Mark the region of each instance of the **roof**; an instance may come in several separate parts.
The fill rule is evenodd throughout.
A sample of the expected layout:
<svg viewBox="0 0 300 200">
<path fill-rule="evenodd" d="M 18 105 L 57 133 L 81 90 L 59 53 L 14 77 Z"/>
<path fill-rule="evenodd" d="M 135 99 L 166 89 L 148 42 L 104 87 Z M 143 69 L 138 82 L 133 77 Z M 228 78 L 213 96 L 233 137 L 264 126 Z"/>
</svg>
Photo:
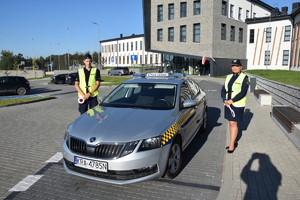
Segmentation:
<svg viewBox="0 0 300 200">
<path fill-rule="evenodd" d="M 123 40 L 135 38 L 142 37 L 144 37 L 144 34 L 141 34 L 137 35 L 133 34 L 130 36 L 123 37 L 122 35 L 118 38 L 111 39 L 105 40 L 101 40 L 100 43 L 109 42 L 119 40 Z"/>
</svg>

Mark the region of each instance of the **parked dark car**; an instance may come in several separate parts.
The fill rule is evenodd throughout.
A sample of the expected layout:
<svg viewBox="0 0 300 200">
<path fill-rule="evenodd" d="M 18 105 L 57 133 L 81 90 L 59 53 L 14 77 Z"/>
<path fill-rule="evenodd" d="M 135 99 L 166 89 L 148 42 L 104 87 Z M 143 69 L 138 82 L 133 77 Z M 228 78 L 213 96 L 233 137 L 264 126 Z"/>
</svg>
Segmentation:
<svg viewBox="0 0 300 200">
<path fill-rule="evenodd" d="M 0 93 L 12 93 L 20 95 L 24 95 L 31 89 L 30 87 L 30 83 L 25 77 L 19 76 L 0 76 Z"/>
<path fill-rule="evenodd" d="M 108 75 L 112 76 L 113 75 L 118 75 L 120 76 L 125 75 L 129 75 L 130 73 L 128 67 L 116 67 L 112 68 L 112 69 L 108 71 Z"/>
<path fill-rule="evenodd" d="M 75 73 L 71 73 L 66 76 L 66 80 L 65 80 L 67 84 L 72 85 L 76 84 L 75 83 L 76 78 L 77 74 L 77 72 L 73 72 Z"/>
<path fill-rule="evenodd" d="M 66 76 L 69 74 L 58 74 L 56 75 L 51 77 L 51 82 L 57 84 L 62 84 L 66 83 Z"/>
</svg>

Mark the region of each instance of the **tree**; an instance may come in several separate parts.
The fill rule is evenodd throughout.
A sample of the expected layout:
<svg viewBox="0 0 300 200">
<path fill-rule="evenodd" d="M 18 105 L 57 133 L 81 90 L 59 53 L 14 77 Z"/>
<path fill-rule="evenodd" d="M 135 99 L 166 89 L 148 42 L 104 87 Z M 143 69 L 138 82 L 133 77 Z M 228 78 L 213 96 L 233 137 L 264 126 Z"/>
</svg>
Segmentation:
<svg viewBox="0 0 300 200">
<path fill-rule="evenodd" d="M 14 61 L 13 56 L 13 52 L 8 51 L 4 50 L 2 50 L 1 53 L 1 58 L 0 69 L 5 70 L 12 70 L 13 68 Z"/>
</svg>

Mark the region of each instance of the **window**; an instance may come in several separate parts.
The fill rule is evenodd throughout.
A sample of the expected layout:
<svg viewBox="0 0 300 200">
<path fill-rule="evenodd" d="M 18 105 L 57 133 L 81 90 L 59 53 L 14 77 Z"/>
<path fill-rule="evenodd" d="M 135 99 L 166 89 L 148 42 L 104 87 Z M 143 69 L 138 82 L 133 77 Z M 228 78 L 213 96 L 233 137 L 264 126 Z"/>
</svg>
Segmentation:
<svg viewBox="0 0 300 200">
<path fill-rule="evenodd" d="M 138 41 L 136 41 L 135 44 L 135 50 L 138 50 Z"/>
<path fill-rule="evenodd" d="M 289 25 L 290 26 L 285 26 L 284 41 L 290 41 L 291 30 L 291 26 Z"/>
<path fill-rule="evenodd" d="M 174 19 L 174 4 L 169 4 L 168 7 L 168 19 L 170 20 Z"/>
<path fill-rule="evenodd" d="M 222 13 L 221 14 L 225 16 L 227 15 L 227 2 L 226 1 L 222 1 Z"/>
<path fill-rule="evenodd" d="M 140 56 L 140 64 L 142 64 L 142 60 L 143 56 L 141 54 Z"/>
<path fill-rule="evenodd" d="M 254 31 L 255 33 L 254 29 L 250 29 L 250 32 L 249 43 L 254 43 Z"/>
<path fill-rule="evenodd" d="M 121 50 L 121 44 L 119 44 L 119 48 L 118 48 L 120 52 Z"/>
<path fill-rule="evenodd" d="M 151 53 L 150 58 L 150 64 L 154 63 L 153 62 L 153 55 Z"/>
<path fill-rule="evenodd" d="M 181 105 L 185 100 L 190 99 L 192 99 L 192 96 L 188 86 L 187 83 L 183 83 L 181 87 L 180 99 L 181 103 L 180 101 Z"/>
<path fill-rule="evenodd" d="M 235 41 L 235 26 L 231 26 L 230 31 L 230 41 Z"/>
<path fill-rule="evenodd" d="M 181 19 L 182 17 L 186 17 L 187 15 L 187 3 L 185 2 L 181 2 L 180 5 L 180 15 Z"/>
<path fill-rule="evenodd" d="M 163 21 L 163 5 L 158 5 L 157 14 L 157 21 L 159 22 Z"/>
<path fill-rule="evenodd" d="M 148 64 L 147 55 L 145 55 L 145 64 Z"/>
<path fill-rule="evenodd" d="M 194 2 L 193 9 L 193 13 L 194 15 L 198 15 L 201 14 L 201 1 L 199 0 L 195 1 Z"/>
<path fill-rule="evenodd" d="M 283 60 L 282 65 L 287 66 L 288 65 L 289 57 L 289 50 L 283 50 Z"/>
<path fill-rule="evenodd" d="M 186 42 L 186 26 L 184 25 L 185 26 L 180 26 L 180 42 Z"/>
<path fill-rule="evenodd" d="M 131 51 L 133 51 L 134 47 L 133 46 L 133 42 L 131 42 Z"/>
<path fill-rule="evenodd" d="M 125 43 L 123 43 L 123 51 L 125 51 Z"/>
<path fill-rule="evenodd" d="M 114 45 L 112 43 L 111 47 L 112 51 L 110 52 L 114 52 Z"/>
<path fill-rule="evenodd" d="M 222 22 L 221 27 L 221 40 L 226 40 L 226 24 L 223 24 Z"/>
<path fill-rule="evenodd" d="M 129 51 L 129 43 L 127 41 L 127 51 Z"/>
<path fill-rule="evenodd" d="M 173 42 L 174 40 L 174 29 L 175 28 L 172 27 L 168 28 L 168 41 L 169 41 Z"/>
<path fill-rule="evenodd" d="M 157 65 L 158 61 L 158 54 L 155 54 L 155 62 Z"/>
<path fill-rule="evenodd" d="M 144 49 L 143 48 L 142 41 L 140 41 L 140 50 Z"/>
<path fill-rule="evenodd" d="M 246 19 L 249 18 L 249 10 L 246 10 Z"/>
<path fill-rule="evenodd" d="M 238 15 L 238 20 L 241 20 L 242 10 L 241 6 L 240 8 L 239 6 Z"/>
<path fill-rule="evenodd" d="M 200 23 L 196 23 L 198 24 L 194 24 L 193 27 L 193 42 L 201 43 L 200 42 Z"/>
<path fill-rule="evenodd" d="M 230 18 L 233 18 L 234 5 L 231 4 L 230 7 Z"/>
<path fill-rule="evenodd" d="M 273 28 L 270 27 L 266 28 L 266 43 L 270 43 L 271 41 L 271 37 L 272 29 Z"/>
<path fill-rule="evenodd" d="M 163 41 L 163 30 L 162 29 L 158 29 L 157 32 L 157 41 Z"/>
<path fill-rule="evenodd" d="M 243 43 L 243 28 L 239 28 L 239 43 Z"/>
<path fill-rule="evenodd" d="M 268 50 L 266 51 L 265 52 L 265 58 L 264 65 L 270 65 L 270 51 Z"/>
<path fill-rule="evenodd" d="M 256 13 L 254 11 L 253 16 L 254 19 L 256 17 Z"/>
</svg>

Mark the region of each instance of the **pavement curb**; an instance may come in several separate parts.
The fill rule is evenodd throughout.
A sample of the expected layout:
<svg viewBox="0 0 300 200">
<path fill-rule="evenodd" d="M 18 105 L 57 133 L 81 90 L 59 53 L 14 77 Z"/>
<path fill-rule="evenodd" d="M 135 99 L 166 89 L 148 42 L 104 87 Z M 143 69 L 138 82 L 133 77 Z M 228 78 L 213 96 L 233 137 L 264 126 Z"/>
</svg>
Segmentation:
<svg viewBox="0 0 300 200">
<path fill-rule="evenodd" d="M 2 107 L 7 107 L 20 105 L 25 104 L 34 103 L 47 100 L 56 99 L 56 97 L 46 97 L 48 98 L 44 98 L 30 101 L 23 102 L 11 104 L 4 105 L 0 105 L 0 109 Z"/>
</svg>

